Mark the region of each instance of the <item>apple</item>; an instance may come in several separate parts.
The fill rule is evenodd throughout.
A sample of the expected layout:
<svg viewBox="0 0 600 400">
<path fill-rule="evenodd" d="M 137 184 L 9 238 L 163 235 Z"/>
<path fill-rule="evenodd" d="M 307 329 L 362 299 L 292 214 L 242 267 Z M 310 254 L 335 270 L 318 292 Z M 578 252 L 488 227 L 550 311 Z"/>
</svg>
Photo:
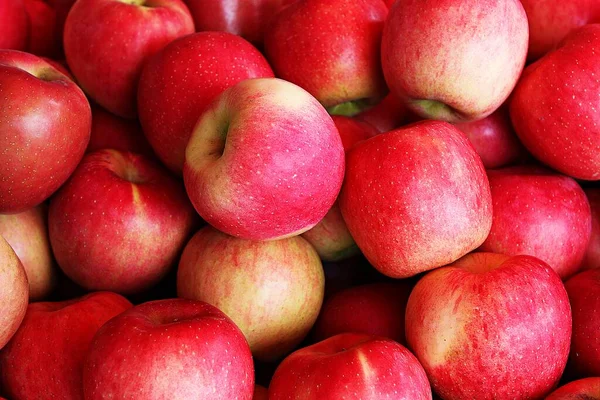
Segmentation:
<svg viewBox="0 0 600 400">
<path fill-rule="evenodd" d="M 360 252 L 347 227 L 343 219 L 338 203 L 336 202 L 321 221 L 315 226 L 302 235 L 317 251 L 322 260 L 327 261 L 336 261 L 354 256 Z M 342 116 L 333 116 L 332 118 L 339 132 L 345 152 L 358 142 L 365 140 L 378 134 L 377 130 L 367 123 Z"/>
<path fill-rule="evenodd" d="M 3 306 L 0 309 L 0 349 L 2 349 L 15 333 L 24 318 L 28 302 L 28 283 L 25 271 L 19 259 L 11 247 L 4 238 L 0 235 L 0 286 L 2 289 L 0 292 L 0 302 Z"/>
<path fill-rule="evenodd" d="M 30 53 L 42 56 L 57 57 L 60 52 L 60 37 L 57 30 L 57 13 L 55 9 L 43 0 L 25 0 L 25 5 L 29 21 L 28 42 L 26 49 Z"/>
<path fill-rule="evenodd" d="M 52 291 L 56 285 L 57 275 L 48 236 L 47 215 L 47 206 L 44 204 L 17 214 L 0 215 L 0 233 L 13 249 L 20 260 L 25 270 L 29 287 L 29 300 L 34 301 L 46 298 Z"/>
<path fill-rule="evenodd" d="M 275 241 L 249 241 L 228 236 L 209 226 L 201 229 L 190 241 L 185 248 L 179 264 L 177 279 L 177 297 L 204 301 L 217 307 L 231 318 L 245 335 L 255 358 L 264 361 L 275 361 L 290 351 L 304 339 L 318 317 L 324 294 L 324 272 L 317 253 L 307 241 L 298 236 Z"/>
<path fill-rule="evenodd" d="M 130 308 L 132 304 L 124 297 L 108 292 L 90 293 L 81 298 L 60 302 L 39 302 L 30 304 L 22 324 L 7 346 L 0 353 L 0 382 L 8 397 L 16 399 L 51 398 L 62 399 L 82 399 L 82 376 L 84 359 L 93 337 L 101 326 L 115 316 Z"/>
<path fill-rule="evenodd" d="M 547 396 L 544 400 L 596 400 L 600 399 L 600 377 L 591 377 L 570 382 L 560 387 Z"/>
<path fill-rule="evenodd" d="M 383 70 L 388 87 L 411 109 L 424 118 L 439 119 L 454 122 L 482 119 L 497 109 L 507 98 L 517 82 L 525 64 L 528 45 L 528 23 L 526 14 L 519 0 L 398 0 L 391 9 L 383 31 L 381 53 Z"/>
<path fill-rule="evenodd" d="M 88 95 L 107 110 L 121 117 L 135 117 L 137 108 L 136 103 L 137 85 L 144 63 L 154 54 L 175 39 L 194 32 L 193 20 L 185 4 L 180 0 L 78 0 L 72 7 L 65 22 L 64 33 L 64 49 L 68 65 L 79 83 Z"/>
<path fill-rule="evenodd" d="M 518 166 L 488 171 L 493 203 L 493 221 L 489 235 L 480 248 L 481 251 L 502 253 L 509 255 L 527 254 L 536 257 L 549 264 L 564 280 L 579 270 L 588 245 L 591 231 L 591 218 L 590 207 L 584 192 L 576 181 L 571 178 L 537 166 Z"/>
<path fill-rule="evenodd" d="M 43 60 L 33 55 L 16 51 L 0 50 L 0 91 L 6 95 L 0 97 L 0 144 L 3 168 L 0 169 L 0 213 L 17 213 L 34 207 L 43 202 L 63 184 L 74 170 L 81 159 L 89 140 L 91 121 L 91 113 L 90 106 L 83 92 L 67 77 Z"/>
<path fill-rule="evenodd" d="M 426 121 L 417 123 L 374 137 L 354 146 L 347 154 L 346 176 L 339 200 L 342 215 L 352 236 L 365 256 L 376 269 L 385 275 L 396 278 L 405 278 L 452 262 L 478 247 L 488 235 L 492 221 L 492 200 L 486 174 L 481 160 L 465 136 L 455 127 L 445 122 Z"/>
<path fill-rule="evenodd" d="M 344 151 L 340 136 L 331 118 L 323 107 L 310 94 L 294 84 L 275 78 L 247 79 L 226 90 L 209 106 L 196 124 L 187 147 L 184 168 L 184 181 L 187 192 L 196 210 L 204 220 L 224 233 L 245 239 L 262 240 L 283 238 L 301 234 L 316 225 L 328 212 L 338 195 L 344 175 Z"/>
<path fill-rule="evenodd" d="M 592 225 L 590 238 L 584 258 L 582 262 L 582 269 L 591 269 L 600 268 L 600 189 L 596 188 L 588 188 L 584 190 L 590 206 L 591 212 L 591 219 Z"/>
<path fill-rule="evenodd" d="M 406 336 L 408 344 L 423 366 L 434 390 L 442 399 L 525 399 L 542 398 L 556 386 L 566 365 L 571 337 L 571 313 L 567 293 L 558 275 L 544 262 L 530 256 L 510 256 L 492 253 L 472 253 L 452 264 L 430 272 L 418 281 L 410 295 L 406 311 Z"/>
<path fill-rule="evenodd" d="M 26 50 L 29 28 L 29 22 L 24 2 L 24 0 L 0 0 L 0 49 Z"/>
<path fill-rule="evenodd" d="M 382 100 L 377 104 L 372 107 L 365 110 L 355 116 L 355 119 L 366 122 L 377 129 L 381 133 L 388 132 L 404 124 L 409 118 L 409 111 L 403 103 L 394 95 L 390 93 Z"/>
<path fill-rule="evenodd" d="M 255 385 L 254 393 L 252 399 L 253 400 L 268 400 L 268 390 L 264 387 L 260 385 Z"/>
<path fill-rule="evenodd" d="M 297 84 L 308 91 L 333 113 L 351 116 L 361 110 L 367 105 L 380 99 L 387 93 L 380 62 L 380 44 L 383 25 L 388 13 L 387 7 L 382 0 L 300 0 L 280 11 L 273 19 L 265 34 L 265 52 L 278 77 Z"/>
<path fill-rule="evenodd" d="M 186 147 L 195 124 L 202 113 L 216 97 L 226 89 L 245 79 L 274 76 L 272 70 L 264 57 L 258 50 L 245 40 L 232 34 L 219 32 L 204 32 L 183 37 L 172 42 L 148 60 L 141 74 L 138 90 L 138 113 L 146 136 L 159 157 L 167 167 L 179 174 L 182 173 Z M 215 15 L 205 14 L 214 20 Z"/>
<path fill-rule="evenodd" d="M 574 31 L 565 38 L 556 50 L 549 53 L 526 69 L 511 97 L 510 108 L 511 118 L 518 137 L 535 158 L 561 173 L 583 180 L 600 180 L 600 136 L 598 126 L 600 122 L 600 115 L 595 112 L 596 103 L 600 90 L 597 83 L 596 75 L 600 75 L 600 64 L 596 63 L 596 53 L 600 51 L 600 23 L 582 27 Z"/>
<path fill-rule="evenodd" d="M 91 400 L 112 398 L 117 399 L 131 398 L 142 399 L 172 399 L 251 400 L 254 388 L 254 373 L 251 353 L 242 333 L 226 315 L 210 304 L 180 299 L 169 299 L 144 303 L 134 307 L 109 321 L 97 333 L 89 349 L 83 372 L 84 399 Z"/>
<path fill-rule="evenodd" d="M 582 272 L 570 278 L 565 284 L 572 310 L 573 328 L 568 370 L 573 376 L 582 377 L 600 376 L 600 339 L 597 333 L 600 328 L 600 270 L 595 269 Z"/>
<path fill-rule="evenodd" d="M 49 232 L 51 244 L 58 264 L 68 277 L 88 290 L 106 290 L 127 294 L 139 292 L 156 284 L 176 262 L 196 223 L 196 216 L 181 184 L 161 167 L 143 156 L 131 153 L 105 149 L 86 155 L 74 174 L 52 199 L 49 211 Z"/>
<path fill-rule="evenodd" d="M 333 295 L 326 300 L 322 308 L 318 319 L 315 325 L 313 336 L 316 341 L 320 341 L 338 334 L 348 332 L 364 333 L 388 338 L 404 345 L 406 343 L 405 336 L 404 316 L 407 302 L 412 286 L 403 280 L 392 283 L 377 283 L 362 285 L 346 289 Z"/>
<path fill-rule="evenodd" d="M 319 400 L 324 399 L 351 399 L 378 400 L 386 398 L 420 400 L 432 399 L 431 389 L 424 370 L 415 357 L 403 346 L 389 339 L 358 333 L 344 333 L 296 351 L 283 360 L 276 370 L 269 387 L 269 400 L 290 399 Z"/>
</svg>

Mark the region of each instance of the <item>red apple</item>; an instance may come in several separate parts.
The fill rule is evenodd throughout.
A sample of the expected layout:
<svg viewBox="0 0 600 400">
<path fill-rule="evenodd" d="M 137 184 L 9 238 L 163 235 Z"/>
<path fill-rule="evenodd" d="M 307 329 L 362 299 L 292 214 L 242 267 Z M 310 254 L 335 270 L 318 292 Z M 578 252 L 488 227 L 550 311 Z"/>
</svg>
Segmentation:
<svg viewBox="0 0 600 400">
<path fill-rule="evenodd" d="M 511 119 L 517 134 L 524 145 L 537 159 L 560 172 L 578 179 L 591 180 L 600 179 L 600 114 L 595 111 L 600 90 L 597 78 L 600 73 L 600 63 L 596 63 L 596 55 L 600 50 L 600 23 L 580 28 L 568 35 L 558 48 L 527 68 L 511 97 L 510 108 Z"/>
<path fill-rule="evenodd" d="M 364 333 L 389 338 L 402 344 L 406 344 L 405 335 L 405 310 L 409 295 L 412 288 L 407 282 L 400 281 L 396 283 L 377 283 L 358 286 L 350 288 L 335 294 L 325 301 L 315 326 L 313 337 L 317 342 L 338 334 L 348 332 Z"/>
<path fill-rule="evenodd" d="M 33 208 L 45 200 L 62 185 L 74 170 L 81 159 L 89 140 L 91 121 L 91 113 L 89 104 L 83 92 L 68 78 L 42 59 L 26 53 L 6 50 L 0 52 L 0 92 L 5 94 L 0 97 L 0 152 L 3 167 L 0 171 L 0 213 L 14 213 Z"/>
<path fill-rule="evenodd" d="M 590 205 L 591 213 L 591 219 L 592 225 L 590 239 L 582 264 L 582 269 L 591 269 L 600 268 L 600 189 L 596 188 L 589 188 L 585 190 L 586 196 Z"/>
<path fill-rule="evenodd" d="M 380 0 L 300 0 L 284 9 L 275 16 L 265 35 L 265 52 L 277 76 L 301 86 L 318 99 L 325 107 L 329 107 L 337 113 L 354 114 L 366 104 L 385 96 L 386 89 L 380 62 L 380 44 L 383 25 L 388 13 L 385 3 Z"/>
<path fill-rule="evenodd" d="M 306 336 L 316 320 L 323 301 L 324 289 L 324 275 L 322 265 L 316 252 L 308 242 L 298 236 L 282 240 L 261 242 L 238 239 L 226 235 L 208 226 L 199 231 L 186 246 L 179 264 L 177 280 L 177 292 L 179 297 L 204 301 L 214 305 L 230 317 L 244 333 L 254 356 L 259 360 L 270 361 L 276 360 L 290 351 Z"/>
<path fill-rule="evenodd" d="M 409 298 L 406 313 L 406 336 L 409 345 L 425 369 L 435 392 L 445 399 L 497 399 L 539 399 L 552 390 L 559 380 L 566 364 L 571 336 L 571 314 L 567 293 L 558 275 L 544 262 L 529 256 L 509 256 L 491 253 L 473 253 L 448 266 L 429 272 L 415 286 Z"/>
<path fill-rule="evenodd" d="M 49 211 L 49 231 L 51 244 L 58 264 L 68 277 L 88 290 L 107 290 L 123 293 L 135 293 L 148 288 L 157 283 L 175 263 L 191 232 L 195 225 L 196 217 L 181 185 L 161 167 L 143 156 L 114 150 L 100 150 L 86 156 L 70 179 L 52 199 Z"/>
<path fill-rule="evenodd" d="M 423 117 L 457 122 L 481 119 L 491 114 L 506 100 L 517 82 L 525 64 L 528 42 L 528 29 L 526 13 L 518 0 L 400 0 L 392 7 L 383 32 L 381 53 L 384 75 L 389 88 L 396 95 L 410 108 Z"/>
<path fill-rule="evenodd" d="M 335 336 L 313 345 L 296 351 L 282 361 L 275 373 L 269 388 L 269 400 L 292 399 L 314 400 L 331 399 L 362 399 L 377 400 L 386 398 L 399 399 L 423 400 L 432 398 L 431 389 L 423 368 L 414 356 L 403 346 L 391 340 L 365 334 L 348 333 Z"/>
<path fill-rule="evenodd" d="M 480 248 L 481 251 L 502 253 L 509 255 L 525 254 L 537 257 L 551 266 L 561 278 L 565 279 L 578 271 L 587 248 L 591 230 L 591 217 L 590 208 L 584 192 L 575 180 L 540 167 L 532 166 L 519 166 L 488 171 L 493 203 L 493 222 L 489 235 Z"/>
<path fill-rule="evenodd" d="M 29 23 L 24 0 L 0 0 L 0 49 L 26 50 L 29 28 Z"/>
<path fill-rule="evenodd" d="M 573 330 L 568 371 L 573 375 L 579 377 L 600 376 L 600 338 L 598 334 L 600 327 L 600 270 L 596 269 L 582 272 L 569 279 L 565 284 L 566 289 L 568 293 L 573 315 Z"/>
<path fill-rule="evenodd" d="M 274 78 L 246 80 L 226 90 L 211 104 L 198 121 L 187 147 L 184 169 L 184 180 L 187 192 L 198 213 L 210 224 L 225 233 L 246 239 L 261 240 L 282 238 L 301 234 L 318 223 L 332 206 L 339 192 L 344 174 L 344 151 L 339 133 L 327 112 L 311 95 L 294 84 Z"/>
<path fill-rule="evenodd" d="M 84 367 L 83 377 L 84 399 L 91 400 L 112 398 L 117 399 L 133 398 L 138 399 L 172 399 L 251 400 L 254 388 L 254 372 L 251 354 L 243 335 L 231 320 L 220 311 L 209 304 L 179 299 L 171 299 L 141 304 L 112 319 L 101 328 L 92 342 Z"/>
<path fill-rule="evenodd" d="M 492 201 L 485 171 L 480 159 L 466 137 L 456 128 L 445 122 L 427 121 L 410 125 L 369 139 L 355 146 L 348 152 L 346 176 L 339 202 L 343 217 L 352 236 L 365 256 L 375 268 L 385 275 L 397 278 L 408 277 L 450 263 L 478 247 L 487 237 L 492 221 Z"/>
<path fill-rule="evenodd" d="M 254 393 L 252 399 L 253 400 L 268 400 L 268 390 L 264 387 L 259 385 L 255 385 Z"/>
<path fill-rule="evenodd" d="M 600 377 L 592 377 L 570 382 L 562 386 L 557 389 L 543 400 L 600 400 Z"/>
<path fill-rule="evenodd" d="M 41 56 L 47 56 L 51 57 L 59 55 L 61 38 L 58 33 L 57 22 L 57 13 L 55 9 L 43 0 L 25 0 L 25 5 L 29 21 L 29 26 L 27 52 Z"/>
<path fill-rule="evenodd" d="M 0 235 L 0 286 L 2 289 L 0 292 L 0 302 L 3 306 L 0 309 L 0 349 L 2 349 L 14 334 L 24 318 L 28 302 L 28 284 L 25 271 L 19 259 L 11 247 L 4 238 Z"/>
<path fill-rule="evenodd" d="M 366 122 L 373 126 L 381 133 L 390 131 L 404 124 L 409 119 L 409 111 L 403 103 L 394 95 L 390 93 L 379 103 L 355 116 L 356 119 Z"/>
<path fill-rule="evenodd" d="M 0 233 L 13 249 L 20 260 L 25 270 L 29 286 L 29 300 L 34 301 L 47 297 L 55 287 L 57 275 L 48 236 L 47 217 L 47 206 L 44 204 L 18 214 L 0 215 Z"/>
<path fill-rule="evenodd" d="M 115 316 L 130 308 L 132 304 L 123 297 L 110 292 L 91 293 L 81 298 L 60 302 L 42 302 L 30 304 L 22 324 L 10 342 L 0 353 L 0 381 L 8 397 L 16 399 L 50 398 L 61 399 L 82 399 L 82 376 L 84 359 L 93 337 L 101 326 Z"/>
<path fill-rule="evenodd" d="M 241 38 L 232 34 L 216 32 L 205 32 L 184 37 L 174 41 L 152 57 L 145 66 L 140 79 L 138 91 L 138 111 L 145 134 L 161 160 L 172 170 L 180 174 L 184 165 L 185 150 L 194 127 L 199 117 L 214 98 L 228 88 L 245 79 L 263 77 L 273 77 L 273 72 L 262 54 L 248 42 Z M 205 14 L 213 19 L 215 15 Z"/>
<path fill-rule="evenodd" d="M 194 32 L 193 20 L 185 4 L 180 0 L 78 0 L 72 7 L 65 22 L 64 35 L 64 50 L 69 67 L 86 93 L 99 104 L 114 114 L 124 117 L 134 117 L 136 113 L 136 101 L 137 85 L 144 63 L 154 54 L 175 39 Z"/>
</svg>

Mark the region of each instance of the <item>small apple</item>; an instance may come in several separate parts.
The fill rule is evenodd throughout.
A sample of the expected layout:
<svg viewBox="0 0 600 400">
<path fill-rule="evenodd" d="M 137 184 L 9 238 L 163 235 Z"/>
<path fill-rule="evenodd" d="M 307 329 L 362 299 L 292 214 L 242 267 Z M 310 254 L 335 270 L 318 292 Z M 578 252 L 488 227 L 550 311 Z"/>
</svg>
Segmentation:
<svg viewBox="0 0 600 400">
<path fill-rule="evenodd" d="M 570 382 L 560 387 L 547 396 L 544 400 L 600 400 L 600 377 L 591 377 Z"/>
<path fill-rule="evenodd" d="M 377 104 L 372 107 L 368 108 L 354 117 L 358 120 L 363 121 L 368 123 L 375 128 L 381 133 L 387 132 L 397 128 L 407 122 L 410 117 L 410 113 L 407 107 L 394 95 L 390 93 Z"/>
<path fill-rule="evenodd" d="M 17 330 L 25 315 L 28 302 L 28 284 L 25 271 L 19 259 L 11 247 L 4 238 L 0 235 L 0 286 L 2 289 L 0 292 L 0 302 L 3 306 L 0 309 L 0 349 L 2 349 L 11 338 Z"/>
<path fill-rule="evenodd" d="M 588 188 L 584 190 L 589 203 L 590 204 L 592 225 L 590 239 L 582 264 L 582 269 L 591 269 L 600 268 L 600 189 L 596 188 Z"/>
<path fill-rule="evenodd" d="M 252 399 L 253 400 L 268 400 L 268 390 L 264 387 L 260 385 L 255 385 L 254 393 Z"/>
</svg>

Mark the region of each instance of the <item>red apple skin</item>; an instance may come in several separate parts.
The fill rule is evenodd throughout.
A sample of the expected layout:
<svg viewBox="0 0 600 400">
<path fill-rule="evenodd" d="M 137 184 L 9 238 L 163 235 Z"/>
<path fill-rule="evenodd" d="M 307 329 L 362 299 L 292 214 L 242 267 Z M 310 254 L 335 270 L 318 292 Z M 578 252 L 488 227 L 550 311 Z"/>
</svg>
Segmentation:
<svg viewBox="0 0 600 400">
<path fill-rule="evenodd" d="M 528 42 L 528 30 L 526 13 L 518 0 L 495 1 L 497 0 L 400 0 L 392 7 L 383 32 L 381 53 L 383 70 L 388 87 L 411 109 L 424 118 L 439 119 L 453 122 L 470 121 L 484 118 L 497 109 L 507 98 L 516 84 L 525 64 Z"/>
<path fill-rule="evenodd" d="M 146 136 L 159 157 L 167 167 L 179 174 L 182 173 L 185 156 L 185 150 L 194 127 L 199 117 L 213 100 L 226 89 L 246 79 L 274 76 L 270 66 L 262 54 L 246 40 L 232 34 L 219 32 L 203 32 L 181 38 L 174 41 L 152 57 L 143 69 L 138 88 L 138 113 Z M 211 14 L 207 14 L 212 19 L 216 18 Z"/>
<path fill-rule="evenodd" d="M 124 119 L 108 112 L 99 106 L 92 104 L 92 123 L 90 140 L 85 153 L 89 153 L 104 149 L 113 149 L 125 152 L 131 152 L 141 154 L 148 157 L 155 157 L 153 150 L 145 137 L 141 127 L 138 121 Z"/>
<path fill-rule="evenodd" d="M 0 171 L 0 213 L 17 213 L 34 207 L 43 202 L 64 183 L 74 170 L 81 159 L 89 140 L 91 123 L 91 113 L 90 106 L 83 92 L 68 78 L 42 59 L 30 54 L 7 50 L 0 50 L 0 92 L 5 93 L 0 98 L 0 154 L 4 166 Z"/>
<path fill-rule="evenodd" d="M 544 262 L 529 256 L 509 256 L 491 253 L 473 253 L 452 264 L 429 272 L 415 286 L 409 298 L 406 313 L 406 335 L 408 343 L 426 371 L 434 391 L 445 399 L 527 399 L 542 398 L 556 386 L 566 365 L 571 337 L 571 312 L 566 291 L 558 275 Z"/>
<path fill-rule="evenodd" d="M 177 280 L 177 292 L 179 297 L 207 302 L 214 305 L 228 315 L 244 333 L 255 358 L 262 361 L 274 361 L 293 350 L 309 332 L 318 316 L 324 296 L 324 272 L 317 253 L 308 242 L 298 236 L 280 240 L 263 242 L 238 239 L 224 234 L 208 226 L 201 229 L 186 246 L 179 264 Z"/>
<path fill-rule="evenodd" d="M 412 287 L 406 282 L 399 281 L 392 283 L 376 283 L 353 287 L 337 293 L 325 301 L 314 329 L 313 337 L 317 342 L 341 333 L 351 332 L 364 333 L 388 338 L 406 346 L 404 321 L 406 305 Z"/>
<path fill-rule="evenodd" d="M 369 139 L 353 147 L 347 154 L 346 176 L 339 200 L 341 211 L 350 233 L 365 256 L 375 268 L 385 275 L 396 278 L 405 278 L 452 262 L 481 245 L 487 236 L 492 222 L 492 200 L 486 174 L 481 160 L 465 136 L 456 128 L 445 122 L 427 121 L 414 124 Z"/>
<path fill-rule="evenodd" d="M 75 3 L 68 14 L 64 30 L 64 50 L 69 67 L 86 93 L 99 104 L 116 115 L 129 118 L 135 117 L 137 110 L 136 102 L 137 86 L 144 63 L 153 55 L 175 39 L 194 32 L 193 20 L 185 4 L 179 0 L 159 0 L 145 1 L 144 5 L 118 0 L 80 0 Z"/>
<path fill-rule="evenodd" d="M 25 5 L 29 21 L 29 30 L 28 37 L 27 52 L 40 56 L 57 57 L 60 53 L 60 44 L 61 38 L 58 34 L 57 29 L 57 12 L 53 7 L 42 0 L 25 0 Z"/>
<path fill-rule="evenodd" d="M 386 88 L 381 69 L 380 56 L 380 44 L 383 25 L 388 13 L 386 5 L 380 0 L 300 0 L 282 10 L 274 18 L 265 35 L 265 52 L 277 76 L 303 87 L 327 108 L 351 101 L 379 99 L 385 95 Z"/>
<path fill-rule="evenodd" d="M 308 347 L 296 351 L 283 360 L 275 372 L 269 387 L 269 400 L 292 399 L 316 400 L 327 399 L 378 400 L 386 398 L 398 399 L 431 400 L 432 396 L 430 386 L 423 368 L 415 357 L 403 346 L 389 339 L 358 333 L 345 333 L 330 338 Z"/>
<path fill-rule="evenodd" d="M 596 76 L 600 74 L 600 64 L 596 62 L 595 53 L 600 52 L 600 24 L 585 26 L 574 31 L 564 39 L 559 47 L 525 69 L 523 75 L 511 96 L 510 107 L 511 118 L 516 132 L 521 141 L 534 157 L 545 164 L 562 173 L 583 180 L 600 180 L 600 128 L 600 115 L 594 111 L 600 87 Z"/>
<path fill-rule="evenodd" d="M 591 377 L 570 382 L 562 386 L 557 389 L 543 400 L 600 400 L 600 377 Z"/>
<path fill-rule="evenodd" d="M 344 175 L 344 151 L 340 136 L 331 118 L 326 111 L 311 95 L 294 84 L 276 78 L 247 79 L 224 91 L 209 107 L 197 122 L 186 150 L 184 169 L 184 181 L 188 195 L 197 211 L 204 220 L 221 231 L 233 236 L 253 240 L 277 239 L 301 234 L 316 225 L 326 214 L 337 198 Z"/>
<path fill-rule="evenodd" d="M 254 388 L 254 372 L 251 353 L 242 333 L 226 315 L 209 304 L 180 299 L 168 299 L 141 304 L 112 319 L 99 330 L 92 343 L 83 369 L 83 380 L 84 396 L 86 400 L 113 398 L 153 399 L 157 400 L 182 399 L 251 400 Z"/>
<path fill-rule="evenodd" d="M 594 188 L 589 188 L 584 190 L 590 206 L 592 226 L 590 238 L 584 258 L 582 262 L 582 269 L 593 269 L 600 268 L 600 189 Z"/>
<path fill-rule="evenodd" d="M 15 333 L 24 318 L 28 302 L 28 284 L 26 274 L 22 264 L 17 256 L 11 247 L 4 238 L 0 235 L 0 285 L 3 289 L 0 292 L 0 304 L 4 304 L 0 311 L 0 349 L 2 349 Z"/>
<path fill-rule="evenodd" d="M 550 265 L 564 280 L 579 270 L 588 245 L 591 232 L 591 216 L 590 207 L 584 192 L 576 181 L 571 178 L 537 166 L 516 166 L 488 171 L 494 211 L 492 226 L 489 235 L 480 248 L 481 251 L 494 252 L 510 255 L 526 254 L 536 257 Z"/>
<path fill-rule="evenodd" d="M 189 8 L 194 20 L 196 31 L 200 32 L 205 31 L 215 31 L 228 32 L 242 37 L 258 46 L 262 45 L 263 40 L 266 28 L 273 17 L 278 12 L 284 7 L 297 1 L 298 0 L 247 0 L 243 1 L 233 0 L 184 0 Z"/>
<path fill-rule="evenodd" d="M 26 50 L 29 27 L 29 23 L 27 13 L 25 7 L 24 0 L 0 0 L 0 49 Z"/>
<path fill-rule="evenodd" d="M 57 271 L 54 265 L 53 256 L 48 237 L 47 214 L 47 206 L 44 204 L 18 214 L 0 214 L 0 233 L 13 249 L 19 258 L 25 270 L 29 286 L 29 301 L 38 301 L 47 297 L 55 287 L 57 278 Z"/>
<path fill-rule="evenodd" d="M 264 387 L 260 385 L 255 385 L 254 393 L 252 399 L 253 400 L 268 400 L 268 390 Z"/>
<path fill-rule="evenodd" d="M 600 327 L 600 270 L 595 269 L 581 272 L 570 279 L 564 284 L 569 295 L 573 318 L 573 330 L 568 370 L 573 376 L 580 377 L 600 376 L 600 339 L 597 334 Z"/>
<path fill-rule="evenodd" d="M 39 302 L 30 304 L 22 324 L 7 346 L 0 353 L 0 382 L 9 398 L 19 399 L 34 398 L 83 399 L 82 386 L 82 374 L 84 359 L 93 337 L 101 326 L 112 318 L 130 308 L 132 304 L 122 296 L 108 292 L 96 292 L 77 299 L 60 302 Z"/>
<path fill-rule="evenodd" d="M 303 236 L 317 251 L 322 260 L 327 261 L 337 261 L 348 258 L 360 253 L 360 252 L 343 219 L 337 200 L 332 207 L 321 221 L 314 227 L 302 234 Z M 378 131 L 367 123 L 343 116 L 333 116 L 332 118 L 339 132 L 345 152 L 355 144 L 361 141 L 377 135 Z"/>
<path fill-rule="evenodd" d="M 508 112 L 508 107 L 503 106 L 487 117 L 483 119 L 470 122 L 456 123 L 455 126 L 465 134 L 481 158 L 486 169 L 492 169 L 514 164 L 526 158 L 526 152 L 513 130 Z"/>
<path fill-rule="evenodd" d="M 373 126 L 381 133 L 387 132 L 397 128 L 405 123 L 409 117 L 409 111 L 403 103 L 394 95 L 390 93 L 380 102 L 373 107 L 369 108 L 355 116 L 356 119 L 366 122 Z"/>
<path fill-rule="evenodd" d="M 196 216 L 180 183 L 154 162 L 140 155 L 112 150 L 101 150 L 87 155 L 69 180 L 52 199 L 49 211 L 49 232 L 51 244 L 58 264 L 68 277 L 88 290 L 108 290 L 127 294 L 139 292 L 157 283 L 175 263 L 180 253 L 196 224 Z"/>
</svg>

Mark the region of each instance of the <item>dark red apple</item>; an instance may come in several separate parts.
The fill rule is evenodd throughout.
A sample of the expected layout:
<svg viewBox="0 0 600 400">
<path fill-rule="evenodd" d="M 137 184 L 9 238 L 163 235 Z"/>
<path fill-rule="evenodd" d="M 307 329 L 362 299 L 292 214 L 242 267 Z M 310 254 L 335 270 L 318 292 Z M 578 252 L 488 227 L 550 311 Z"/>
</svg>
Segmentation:
<svg viewBox="0 0 600 400">
<path fill-rule="evenodd" d="M 0 349 L 2 349 L 11 338 L 17 330 L 25 315 L 28 302 L 28 283 L 25 271 L 19 259 L 11 247 L 4 238 L 0 235 L 0 289 L 0 303 L 2 306 L 0 309 Z"/>
<path fill-rule="evenodd" d="M 0 0 L 0 49 L 26 50 L 29 28 L 29 23 L 24 0 Z"/>
<path fill-rule="evenodd" d="M 587 198 L 590 205 L 592 226 L 590 238 L 582 264 L 582 269 L 591 269 L 600 268 L 600 189 L 596 188 L 589 188 L 584 190 Z"/>
<path fill-rule="evenodd" d="M 591 377 L 570 382 L 562 386 L 557 389 L 543 400 L 600 400 L 600 377 Z"/>
<path fill-rule="evenodd" d="M 268 400 L 268 390 L 264 387 L 259 385 L 255 385 L 254 393 L 252 399 L 253 400 Z"/>
<path fill-rule="evenodd" d="M 27 52 L 41 56 L 54 57 L 59 56 L 61 38 L 58 33 L 57 22 L 57 13 L 55 9 L 44 0 L 25 0 L 25 4 L 28 16 L 29 22 L 28 43 L 26 48 Z"/>
<path fill-rule="evenodd" d="M 405 123 L 409 118 L 409 111 L 403 103 L 394 95 L 390 93 L 381 101 L 377 104 L 356 115 L 355 118 L 368 123 L 374 127 L 381 133 L 390 131 L 397 128 Z"/>
</svg>

